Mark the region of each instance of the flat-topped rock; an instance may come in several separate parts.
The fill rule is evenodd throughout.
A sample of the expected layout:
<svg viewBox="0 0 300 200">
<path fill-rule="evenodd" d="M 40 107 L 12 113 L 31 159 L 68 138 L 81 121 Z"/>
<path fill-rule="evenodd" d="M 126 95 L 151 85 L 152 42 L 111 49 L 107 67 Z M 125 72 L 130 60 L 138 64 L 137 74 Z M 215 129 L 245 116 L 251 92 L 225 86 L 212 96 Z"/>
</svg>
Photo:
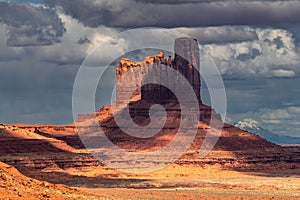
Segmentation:
<svg viewBox="0 0 300 200">
<path fill-rule="evenodd" d="M 175 53 L 175 57 L 170 56 L 166 59 L 163 50 L 154 56 L 147 56 L 144 61 L 134 62 L 127 58 L 121 58 L 119 63 L 116 67 L 117 85 L 117 102 L 128 102 L 128 96 L 132 96 L 132 99 L 136 100 L 137 95 L 141 99 L 160 102 L 177 99 L 172 93 L 175 91 L 170 91 L 170 88 L 163 87 L 161 84 L 143 84 L 148 82 L 152 83 L 156 82 L 160 83 L 164 82 L 171 86 L 180 93 L 187 92 L 181 87 L 185 84 L 178 77 L 174 77 L 174 75 L 168 71 L 168 67 L 174 69 L 184 76 L 184 78 L 189 81 L 190 86 L 192 87 L 200 104 L 202 103 L 201 99 L 200 90 L 201 85 L 200 80 L 199 49 L 197 40 L 190 38 L 177 38 L 174 47 Z M 127 72 L 129 77 L 127 81 L 121 80 L 121 79 Z M 143 86 L 134 91 L 136 84 L 137 85 Z M 186 96 L 191 94 L 183 94 Z"/>
</svg>

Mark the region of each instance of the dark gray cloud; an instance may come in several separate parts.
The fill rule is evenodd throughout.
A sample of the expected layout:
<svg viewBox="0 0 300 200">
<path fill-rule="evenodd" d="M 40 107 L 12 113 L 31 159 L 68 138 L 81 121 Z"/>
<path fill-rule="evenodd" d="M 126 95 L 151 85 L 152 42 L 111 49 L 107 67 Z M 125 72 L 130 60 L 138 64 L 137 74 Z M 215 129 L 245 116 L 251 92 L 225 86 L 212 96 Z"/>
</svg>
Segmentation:
<svg viewBox="0 0 300 200">
<path fill-rule="evenodd" d="M 124 0 L 113 1 L 103 0 L 45 0 L 47 5 L 54 6 L 61 6 L 66 13 L 77 19 L 86 26 L 95 27 L 102 25 L 114 27 L 123 27 L 127 28 L 140 27 L 163 27 L 167 28 L 180 27 L 188 27 L 211 26 L 228 25 L 271 24 L 300 22 L 300 1 L 286 1 L 282 2 L 278 1 L 215 1 L 211 2 L 207 1 L 188 1 L 188 3 L 183 3 L 183 1 L 175 1 L 178 3 L 172 4 L 167 1 L 148 1 Z"/>
<path fill-rule="evenodd" d="M 218 2 L 231 1 L 229 0 L 135 0 L 138 2 L 148 3 L 159 4 L 178 4 L 195 3 L 205 3 Z M 289 0 L 263 0 L 266 1 L 272 1 L 270 2 L 279 1 L 291 1 Z M 253 2 L 258 1 L 256 0 L 245 0 L 244 1 Z M 244 0 L 237 0 L 238 1 L 242 1 Z"/>
<path fill-rule="evenodd" d="M 0 2 L 0 22 L 6 24 L 8 29 L 8 33 L 7 46 L 33 46 L 50 45 L 54 43 L 60 42 L 60 37 L 64 34 L 65 30 L 63 23 L 54 10 L 47 8 L 21 3 L 4 2 Z"/>
<path fill-rule="evenodd" d="M 242 61 L 246 61 L 252 59 L 252 60 L 256 58 L 258 56 L 262 54 L 258 49 L 254 48 L 252 49 L 251 49 L 249 53 L 242 53 L 237 56 L 237 59 Z"/>
<path fill-rule="evenodd" d="M 199 0 L 136 0 L 136 2 L 148 3 L 157 4 L 179 4 L 194 3 L 199 3 Z M 200 2 L 209 2 L 206 0 L 200 0 Z"/>
<path fill-rule="evenodd" d="M 197 39 L 200 44 L 219 43 L 231 43 L 248 41 L 257 40 L 258 36 L 256 32 L 248 27 L 240 26 L 220 26 L 218 27 L 208 27 L 186 28 L 175 28 L 175 30 L 179 31 L 189 36 Z"/>
<path fill-rule="evenodd" d="M 86 36 L 81 38 L 77 41 L 78 43 L 79 44 L 91 44 L 91 42 L 88 37 L 86 37 Z"/>
</svg>

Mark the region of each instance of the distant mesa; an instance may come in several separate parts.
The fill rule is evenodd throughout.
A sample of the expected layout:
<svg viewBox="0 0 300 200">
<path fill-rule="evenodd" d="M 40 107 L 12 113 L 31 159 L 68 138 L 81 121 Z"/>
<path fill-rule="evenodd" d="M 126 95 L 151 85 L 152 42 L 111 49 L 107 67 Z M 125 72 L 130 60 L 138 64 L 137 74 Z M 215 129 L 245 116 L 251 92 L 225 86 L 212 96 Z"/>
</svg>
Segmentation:
<svg viewBox="0 0 300 200">
<path fill-rule="evenodd" d="M 275 134 L 270 131 L 259 126 L 258 122 L 249 119 L 245 119 L 245 120 L 234 123 L 234 125 L 242 130 L 247 131 L 254 134 L 258 135 L 263 138 L 269 141 L 277 144 L 292 145 L 300 145 L 300 137 L 296 137 L 283 135 L 279 135 Z"/>
</svg>

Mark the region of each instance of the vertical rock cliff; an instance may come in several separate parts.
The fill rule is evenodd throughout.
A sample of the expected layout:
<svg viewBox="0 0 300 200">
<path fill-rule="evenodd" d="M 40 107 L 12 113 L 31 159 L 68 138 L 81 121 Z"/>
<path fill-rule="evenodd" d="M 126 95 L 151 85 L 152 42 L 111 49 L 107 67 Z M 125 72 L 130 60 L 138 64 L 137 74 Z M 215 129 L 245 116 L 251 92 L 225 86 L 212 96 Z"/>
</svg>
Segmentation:
<svg viewBox="0 0 300 200">
<path fill-rule="evenodd" d="M 200 57 L 198 43 L 196 39 L 188 38 L 179 38 L 175 40 L 175 48 L 174 46 L 175 52 L 174 66 L 176 70 L 177 70 L 186 77 L 190 84 L 193 88 L 196 95 L 200 103 L 201 103 L 200 87 L 201 86 L 200 75 Z"/>
<path fill-rule="evenodd" d="M 170 74 L 168 74 L 168 67 L 174 69 L 186 78 L 193 89 L 200 104 L 202 105 L 200 91 L 200 80 L 199 47 L 196 39 L 188 38 L 177 38 L 174 46 L 175 54 L 175 58 L 170 57 L 166 58 L 163 51 L 154 56 L 147 56 L 143 62 L 131 62 L 131 60 L 127 58 L 122 58 L 116 67 L 117 85 L 117 102 L 126 102 L 131 95 L 131 100 L 144 100 L 160 102 L 171 101 L 177 98 L 170 89 L 161 85 L 162 84 L 148 83 L 151 82 L 164 82 L 166 83 L 179 92 L 183 93 L 187 91 L 182 88 L 183 84 Z M 143 87 L 136 88 L 137 85 L 141 85 Z M 122 77 L 127 73 L 128 73 L 126 77 Z M 121 81 L 121 78 L 126 79 Z"/>
</svg>

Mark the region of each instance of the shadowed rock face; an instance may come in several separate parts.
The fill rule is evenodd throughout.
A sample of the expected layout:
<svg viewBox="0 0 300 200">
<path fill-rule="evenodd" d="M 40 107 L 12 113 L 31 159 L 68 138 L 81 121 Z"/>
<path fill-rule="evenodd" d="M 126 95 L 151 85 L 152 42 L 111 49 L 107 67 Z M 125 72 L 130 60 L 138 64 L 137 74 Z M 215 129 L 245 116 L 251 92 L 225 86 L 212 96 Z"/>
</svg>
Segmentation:
<svg viewBox="0 0 300 200">
<path fill-rule="evenodd" d="M 197 97 L 199 101 L 200 102 L 201 102 L 200 89 L 201 84 L 200 79 L 200 63 L 199 50 L 198 43 L 196 39 L 188 38 L 179 38 L 175 40 L 175 57 L 174 61 L 175 69 L 176 69 L 182 74 L 183 74 L 192 86 Z"/>
</svg>

